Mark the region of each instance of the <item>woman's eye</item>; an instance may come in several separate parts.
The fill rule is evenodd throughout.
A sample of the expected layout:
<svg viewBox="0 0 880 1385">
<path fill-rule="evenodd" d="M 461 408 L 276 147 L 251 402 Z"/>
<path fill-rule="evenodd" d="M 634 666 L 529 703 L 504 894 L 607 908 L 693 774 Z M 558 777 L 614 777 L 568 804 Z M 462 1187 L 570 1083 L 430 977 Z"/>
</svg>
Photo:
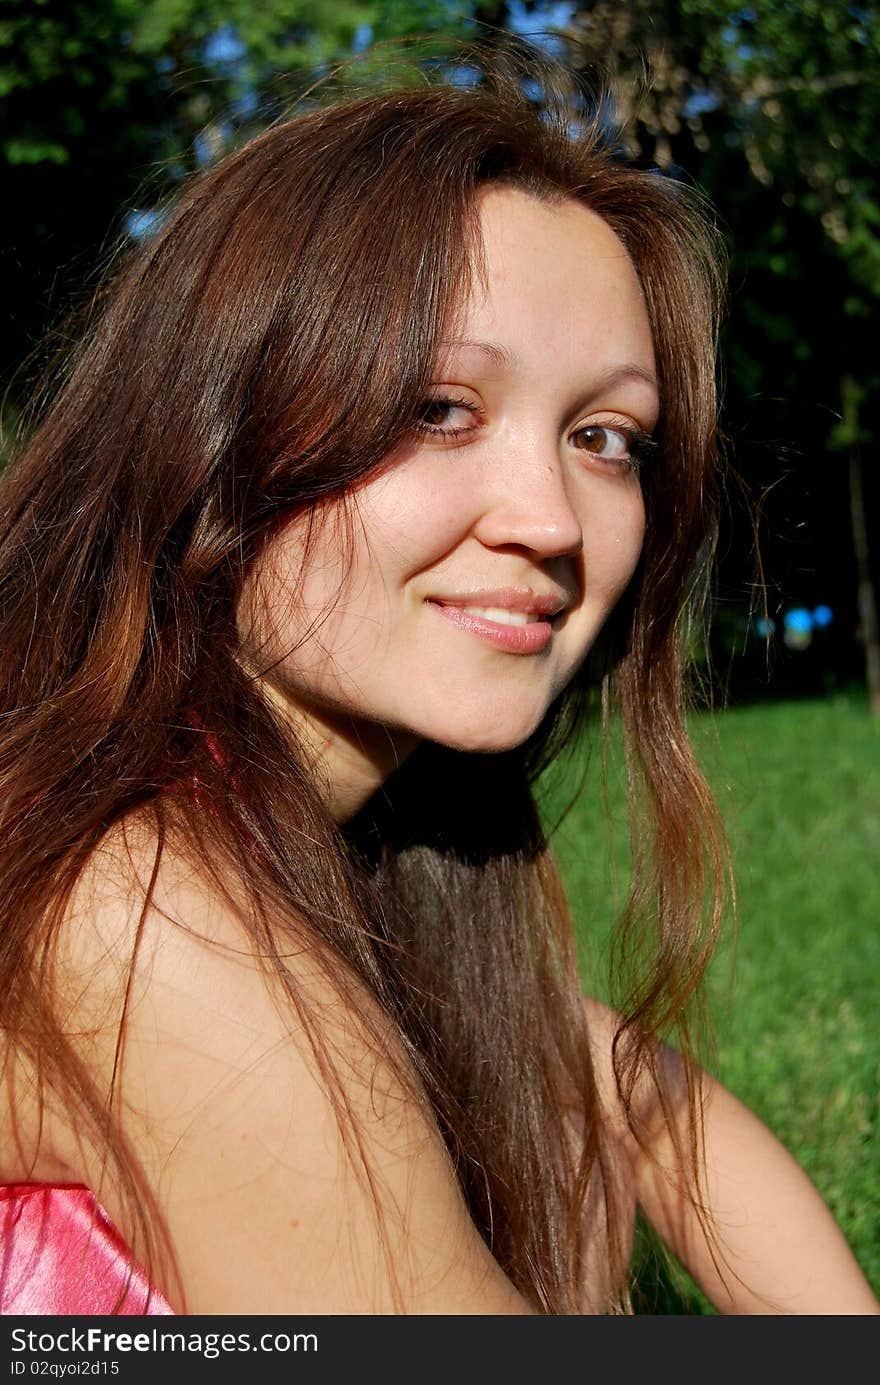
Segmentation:
<svg viewBox="0 0 880 1385">
<path fill-rule="evenodd" d="M 478 427 L 482 416 L 482 411 L 476 403 L 468 400 L 442 397 L 434 397 L 423 401 L 418 411 L 417 426 L 421 432 L 446 436 L 455 436 L 472 431 Z"/>
<path fill-rule="evenodd" d="M 579 429 L 572 435 L 572 441 L 577 448 L 594 456 L 601 460 L 636 467 L 654 447 L 652 440 L 639 429 L 633 426 L 623 427 L 596 424 Z"/>
</svg>

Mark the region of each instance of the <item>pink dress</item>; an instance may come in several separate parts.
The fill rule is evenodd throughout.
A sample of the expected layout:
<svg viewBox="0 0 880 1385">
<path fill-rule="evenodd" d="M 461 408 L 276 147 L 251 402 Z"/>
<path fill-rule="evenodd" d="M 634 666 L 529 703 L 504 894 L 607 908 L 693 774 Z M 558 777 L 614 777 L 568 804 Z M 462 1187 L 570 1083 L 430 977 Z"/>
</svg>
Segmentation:
<svg viewBox="0 0 880 1385">
<path fill-rule="evenodd" d="M 121 1236 L 89 1190 L 83 1186 L 27 1183 L 0 1186 L 0 1315 L 173 1315 L 173 1311 L 163 1296 L 151 1286 L 144 1269 L 135 1263 Z"/>
</svg>

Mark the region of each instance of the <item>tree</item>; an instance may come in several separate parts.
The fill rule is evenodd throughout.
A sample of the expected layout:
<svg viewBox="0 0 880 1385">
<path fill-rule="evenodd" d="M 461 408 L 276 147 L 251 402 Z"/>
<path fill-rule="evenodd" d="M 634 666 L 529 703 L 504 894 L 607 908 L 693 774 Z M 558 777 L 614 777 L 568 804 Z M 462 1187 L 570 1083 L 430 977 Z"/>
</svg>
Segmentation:
<svg viewBox="0 0 880 1385">
<path fill-rule="evenodd" d="M 164 196 L 185 174 L 257 129 L 301 94 L 333 64 L 353 57 L 376 32 L 392 37 L 438 28 L 459 15 L 454 0 L 408 0 L 383 22 L 380 0 L 204 0 L 5 0 L 0 30 L 0 178 L 4 209 L 3 344 L 0 371 L 8 379 L 87 283 L 130 214 Z M 12 394 L 27 392 L 27 380 L 14 379 Z"/>
</svg>

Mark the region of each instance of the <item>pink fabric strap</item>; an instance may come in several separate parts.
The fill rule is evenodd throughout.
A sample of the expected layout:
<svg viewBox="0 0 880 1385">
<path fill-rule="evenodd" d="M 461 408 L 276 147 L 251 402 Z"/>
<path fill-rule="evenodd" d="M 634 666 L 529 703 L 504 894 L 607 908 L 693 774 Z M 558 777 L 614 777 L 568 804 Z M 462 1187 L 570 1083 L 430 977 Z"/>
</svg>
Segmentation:
<svg viewBox="0 0 880 1385">
<path fill-rule="evenodd" d="M 134 1262 L 120 1234 L 87 1188 L 77 1185 L 19 1184 L 0 1186 L 0 1313 L 7 1315 L 173 1315 L 171 1307 L 157 1290 L 151 1287 L 145 1271 Z"/>
</svg>

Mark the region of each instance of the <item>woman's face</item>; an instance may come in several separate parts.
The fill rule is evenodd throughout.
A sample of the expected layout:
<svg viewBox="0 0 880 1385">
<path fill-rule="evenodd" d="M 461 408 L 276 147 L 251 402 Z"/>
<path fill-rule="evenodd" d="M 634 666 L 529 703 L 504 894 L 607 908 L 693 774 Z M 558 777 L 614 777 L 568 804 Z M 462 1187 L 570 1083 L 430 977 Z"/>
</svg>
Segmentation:
<svg viewBox="0 0 880 1385">
<path fill-rule="evenodd" d="M 292 716 L 325 763 L 340 813 L 354 810 L 403 754 L 423 737 L 466 751 L 502 751 L 525 741 L 574 674 L 636 568 L 643 537 L 644 513 L 637 467 L 640 440 L 656 425 L 658 405 L 652 339 L 640 286 L 626 252 L 606 223 L 574 201 L 542 202 L 518 190 L 499 187 L 485 191 L 480 204 L 486 275 L 475 287 L 457 339 L 448 343 L 422 410 L 422 431 L 380 472 L 364 482 L 347 502 L 354 521 L 350 546 L 332 513 L 305 545 L 308 518 L 297 517 L 273 541 L 243 603 L 251 648 L 258 648 L 266 692 Z"/>
</svg>

